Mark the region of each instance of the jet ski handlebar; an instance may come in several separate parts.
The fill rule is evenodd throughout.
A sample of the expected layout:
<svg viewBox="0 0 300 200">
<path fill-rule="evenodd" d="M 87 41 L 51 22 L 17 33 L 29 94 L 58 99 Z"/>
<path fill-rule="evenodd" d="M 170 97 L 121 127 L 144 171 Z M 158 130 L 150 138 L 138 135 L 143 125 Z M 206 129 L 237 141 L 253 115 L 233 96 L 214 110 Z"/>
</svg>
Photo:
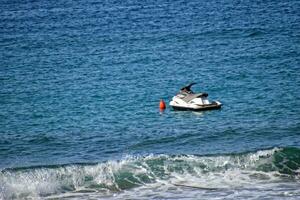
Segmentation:
<svg viewBox="0 0 300 200">
<path fill-rule="evenodd" d="M 191 87 L 197 83 L 192 82 L 194 83 L 188 84 L 190 85 L 185 86 L 179 90 L 183 91 L 187 91 L 190 92 L 191 91 Z"/>
</svg>

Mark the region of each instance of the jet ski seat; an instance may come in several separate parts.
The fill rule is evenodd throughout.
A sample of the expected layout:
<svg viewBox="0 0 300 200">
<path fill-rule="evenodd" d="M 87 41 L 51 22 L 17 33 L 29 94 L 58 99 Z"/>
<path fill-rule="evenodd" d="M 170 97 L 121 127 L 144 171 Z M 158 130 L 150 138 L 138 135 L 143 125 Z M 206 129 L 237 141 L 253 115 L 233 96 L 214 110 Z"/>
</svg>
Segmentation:
<svg viewBox="0 0 300 200">
<path fill-rule="evenodd" d="M 186 102 L 187 102 L 187 103 L 196 98 L 201 97 L 206 97 L 209 95 L 206 93 L 195 93 L 197 94 L 193 93 L 184 93 L 186 94 L 180 93 L 184 95 L 183 96 L 181 99 Z"/>
</svg>

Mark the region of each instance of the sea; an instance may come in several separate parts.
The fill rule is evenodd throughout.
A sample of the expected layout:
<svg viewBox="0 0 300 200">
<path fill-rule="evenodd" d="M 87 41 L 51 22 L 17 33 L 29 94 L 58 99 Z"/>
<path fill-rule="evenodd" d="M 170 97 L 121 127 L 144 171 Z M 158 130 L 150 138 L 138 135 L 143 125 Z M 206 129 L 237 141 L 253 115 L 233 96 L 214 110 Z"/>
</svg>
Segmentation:
<svg viewBox="0 0 300 200">
<path fill-rule="evenodd" d="M 0 0 L 0 199 L 82 200 L 87 199 L 169 200 L 218 199 L 293 200 L 300 199 L 300 2 L 296 0 L 226 0 L 222 1 L 186 0 L 83 0 L 74 1 L 40 0 Z M 175 111 L 168 104 L 180 88 L 192 82 L 198 83 L 192 88 L 195 92 L 207 92 L 209 100 L 219 100 L 223 105 L 220 110 L 196 112 L 190 111 Z M 163 99 L 168 107 L 164 110 L 159 110 L 159 101 Z"/>
</svg>

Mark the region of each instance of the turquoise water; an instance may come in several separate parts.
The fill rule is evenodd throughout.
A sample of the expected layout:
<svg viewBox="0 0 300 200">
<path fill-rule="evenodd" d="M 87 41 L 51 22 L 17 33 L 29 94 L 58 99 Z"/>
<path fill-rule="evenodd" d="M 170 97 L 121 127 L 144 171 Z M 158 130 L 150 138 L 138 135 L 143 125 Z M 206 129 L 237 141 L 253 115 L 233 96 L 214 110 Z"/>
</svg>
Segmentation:
<svg viewBox="0 0 300 200">
<path fill-rule="evenodd" d="M 300 199 L 299 181 L 300 165 L 300 50 L 300 5 L 298 1 L 225 1 L 221 2 L 183 1 L 119 1 L 103 2 L 99 1 L 59 2 L 53 1 L 23 2 L 3 0 L 0 5 L 0 134 L 0 199 L 144 199 L 264 199 Z M 163 99 L 168 103 L 181 87 L 191 82 L 197 82 L 194 91 L 208 92 L 210 100 L 219 100 L 224 104 L 221 110 L 201 112 L 174 112 L 169 106 L 163 113 L 158 110 L 159 99 Z"/>
</svg>

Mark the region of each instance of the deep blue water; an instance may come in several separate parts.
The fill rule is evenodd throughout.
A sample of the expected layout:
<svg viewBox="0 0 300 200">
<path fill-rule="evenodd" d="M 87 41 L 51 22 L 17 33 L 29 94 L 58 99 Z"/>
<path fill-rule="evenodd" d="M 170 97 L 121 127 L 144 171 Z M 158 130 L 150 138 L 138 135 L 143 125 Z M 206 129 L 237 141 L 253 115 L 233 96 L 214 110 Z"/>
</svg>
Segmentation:
<svg viewBox="0 0 300 200">
<path fill-rule="evenodd" d="M 21 1 L 1 0 L 0 7 L 0 183 L 0 199 L 23 198 L 63 198 L 66 193 L 74 198 L 151 199 L 188 198 L 261 199 L 265 197 L 296 199 L 300 197 L 300 157 L 300 1 L 286 1 L 156 1 Z M 163 99 L 168 103 L 181 87 L 191 82 L 198 82 L 194 90 L 208 93 L 211 100 L 219 100 L 224 104 L 221 110 L 202 112 L 174 112 L 169 106 L 162 114 L 158 108 L 159 100 Z M 226 187 L 216 191 L 180 186 L 181 182 L 189 185 L 190 176 L 194 177 L 192 184 L 202 187 Z M 278 152 L 288 162 L 283 164 L 278 159 Z M 147 172 L 140 173 L 135 169 L 142 169 Z"/>
</svg>

